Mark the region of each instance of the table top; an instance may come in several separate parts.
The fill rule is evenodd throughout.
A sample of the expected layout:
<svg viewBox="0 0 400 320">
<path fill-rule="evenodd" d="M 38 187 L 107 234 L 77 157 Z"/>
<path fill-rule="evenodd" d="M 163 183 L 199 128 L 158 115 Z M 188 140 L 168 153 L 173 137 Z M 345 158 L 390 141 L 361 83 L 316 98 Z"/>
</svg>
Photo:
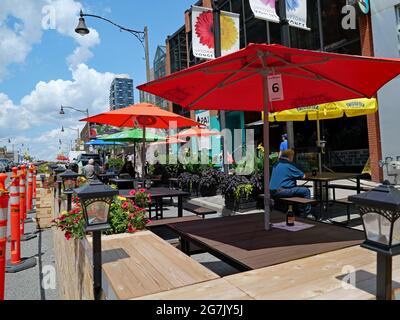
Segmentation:
<svg viewBox="0 0 400 320">
<path fill-rule="evenodd" d="M 108 180 L 111 182 L 120 183 L 129 182 L 133 182 L 136 180 L 132 178 L 133 179 L 122 178 L 124 179 L 120 178 L 115 178 Z"/>
<path fill-rule="evenodd" d="M 311 173 L 306 173 L 306 177 L 301 180 L 314 181 L 332 181 L 346 179 L 357 178 L 361 176 L 361 174 L 359 173 L 336 173 L 324 172 L 322 173 L 318 173 L 315 177 L 314 175 L 313 177 Z"/>
<path fill-rule="evenodd" d="M 189 257 L 160 238 L 150 231 L 142 231 L 131 235 L 120 235 L 105 237 L 102 238 L 103 256 L 103 263 L 102 268 L 110 286 L 118 299 L 125 300 L 175 289 L 202 282 L 219 278 L 219 276 Z"/>
<path fill-rule="evenodd" d="M 163 197 L 171 197 L 182 196 L 186 196 L 190 195 L 190 193 L 179 190 L 171 189 L 163 187 L 154 187 L 146 190 L 151 193 L 152 198 L 158 197 L 162 198 Z M 130 189 L 122 189 L 118 191 L 120 195 L 127 198 L 134 197 L 129 195 Z"/>
<path fill-rule="evenodd" d="M 116 177 L 119 175 L 116 173 L 100 173 L 96 175 L 99 177 Z"/>
</svg>

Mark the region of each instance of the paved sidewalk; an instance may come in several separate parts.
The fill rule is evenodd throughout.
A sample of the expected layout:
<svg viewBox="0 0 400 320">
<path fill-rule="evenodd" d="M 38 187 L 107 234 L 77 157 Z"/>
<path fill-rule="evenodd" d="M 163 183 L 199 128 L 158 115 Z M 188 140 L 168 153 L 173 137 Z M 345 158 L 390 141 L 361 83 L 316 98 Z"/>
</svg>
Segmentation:
<svg viewBox="0 0 400 320">
<path fill-rule="evenodd" d="M 5 300 L 58 300 L 57 281 L 55 271 L 55 262 L 53 246 L 53 234 L 51 228 L 37 233 L 37 237 L 25 242 L 21 242 L 21 257 L 36 257 L 37 263 L 35 267 L 15 274 L 6 273 L 5 292 Z M 36 222 L 25 224 L 25 233 L 29 233 L 36 232 Z M 7 259 L 10 259 L 10 243 L 7 244 Z M 10 218 L 9 216 L 7 230 L 10 235 Z M 43 279 L 45 285 L 42 287 Z M 29 218 L 35 215 L 28 215 Z"/>
</svg>

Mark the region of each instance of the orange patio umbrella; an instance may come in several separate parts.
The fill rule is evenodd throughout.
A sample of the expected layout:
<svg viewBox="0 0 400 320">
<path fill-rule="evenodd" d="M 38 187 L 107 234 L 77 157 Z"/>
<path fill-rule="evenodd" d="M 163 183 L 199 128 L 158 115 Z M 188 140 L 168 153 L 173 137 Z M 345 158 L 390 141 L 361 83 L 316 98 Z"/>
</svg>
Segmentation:
<svg viewBox="0 0 400 320">
<path fill-rule="evenodd" d="M 170 137 L 166 137 L 168 138 L 164 141 L 161 141 L 150 143 L 151 146 L 164 145 L 177 144 L 186 143 L 186 141 L 181 139 L 178 139 L 172 136 Z"/>
<path fill-rule="evenodd" d="M 188 137 L 202 137 L 219 136 L 222 134 L 221 133 L 215 130 L 211 130 L 206 128 L 202 128 L 196 127 L 197 128 L 192 128 L 184 130 L 174 135 L 169 136 L 172 138 L 184 139 Z"/>
<path fill-rule="evenodd" d="M 143 139 L 142 162 L 142 178 L 144 178 L 145 142 L 146 128 L 157 128 L 161 129 L 178 128 L 196 126 L 202 126 L 202 124 L 193 120 L 171 112 L 167 111 L 149 103 L 142 103 L 134 105 L 125 108 L 103 113 L 80 120 L 92 123 L 104 124 L 119 127 L 138 127 L 143 128 Z"/>
</svg>

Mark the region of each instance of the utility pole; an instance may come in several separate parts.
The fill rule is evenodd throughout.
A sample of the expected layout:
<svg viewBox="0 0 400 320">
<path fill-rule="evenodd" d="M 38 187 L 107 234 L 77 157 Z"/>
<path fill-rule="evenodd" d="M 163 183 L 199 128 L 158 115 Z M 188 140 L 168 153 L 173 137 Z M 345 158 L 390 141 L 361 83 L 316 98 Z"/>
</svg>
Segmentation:
<svg viewBox="0 0 400 320">
<path fill-rule="evenodd" d="M 286 0 L 277 0 L 279 3 L 279 5 L 275 7 L 279 8 L 279 14 L 281 29 L 281 37 L 282 45 L 289 47 L 291 46 L 290 32 L 290 28 L 289 23 L 287 19 L 286 2 Z M 288 139 L 288 144 L 289 148 L 293 149 L 294 147 L 294 131 L 293 122 L 287 122 L 286 124 Z"/>
<path fill-rule="evenodd" d="M 221 45 L 221 35 L 220 16 L 221 12 L 218 6 L 218 0 L 213 0 L 213 9 L 214 31 L 214 52 L 215 58 L 219 58 L 222 54 Z M 227 159 L 225 139 L 224 135 L 221 135 L 222 154 L 223 162 L 222 160 L 223 165 L 224 173 L 229 175 L 229 164 L 227 163 Z M 220 128 L 223 133 L 226 128 L 226 115 L 224 109 L 219 111 Z"/>
</svg>

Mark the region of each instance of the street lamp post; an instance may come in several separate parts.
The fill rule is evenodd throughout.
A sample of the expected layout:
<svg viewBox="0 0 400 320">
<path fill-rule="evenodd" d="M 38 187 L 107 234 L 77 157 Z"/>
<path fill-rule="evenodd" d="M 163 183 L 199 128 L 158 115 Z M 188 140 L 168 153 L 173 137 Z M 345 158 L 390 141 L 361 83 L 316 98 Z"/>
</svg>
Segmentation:
<svg viewBox="0 0 400 320">
<path fill-rule="evenodd" d="M 97 180 L 94 180 L 89 183 L 77 189 L 74 189 L 74 192 L 80 200 L 81 206 L 83 210 L 85 221 L 85 232 L 93 234 L 92 244 L 93 252 L 93 282 L 94 300 L 100 300 L 102 295 L 102 259 L 101 236 L 102 231 L 110 229 L 109 218 L 110 208 L 114 198 L 119 192 Z"/>
<path fill-rule="evenodd" d="M 77 131 L 77 145 L 79 144 L 80 136 L 79 128 L 74 128 L 66 127 L 62 126 L 61 132 L 64 133 L 65 131 L 65 129 Z M 72 143 L 71 145 L 71 152 L 72 150 Z"/>
<path fill-rule="evenodd" d="M 148 83 L 150 80 L 150 68 L 149 53 L 148 30 L 147 26 L 144 27 L 144 31 L 139 31 L 123 27 L 106 18 L 96 15 L 88 14 L 84 14 L 81 9 L 80 14 L 79 23 L 75 31 L 82 36 L 84 36 L 90 33 L 90 31 L 87 26 L 84 17 L 91 17 L 103 20 L 117 27 L 122 31 L 128 32 L 138 39 L 142 45 L 144 49 L 145 53 L 146 67 L 146 78 Z"/>
<path fill-rule="evenodd" d="M 61 115 L 65 115 L 65 113 L 64 109 L 70 109 L 75 111 L 80 112 L 86 115 L 88 119 L 89 115 L 89 111 L 88 109 L 84 110 L 75 108 L 74 107 L 66 106 L 61 105 L 60 113 Z"/>
</svg>

